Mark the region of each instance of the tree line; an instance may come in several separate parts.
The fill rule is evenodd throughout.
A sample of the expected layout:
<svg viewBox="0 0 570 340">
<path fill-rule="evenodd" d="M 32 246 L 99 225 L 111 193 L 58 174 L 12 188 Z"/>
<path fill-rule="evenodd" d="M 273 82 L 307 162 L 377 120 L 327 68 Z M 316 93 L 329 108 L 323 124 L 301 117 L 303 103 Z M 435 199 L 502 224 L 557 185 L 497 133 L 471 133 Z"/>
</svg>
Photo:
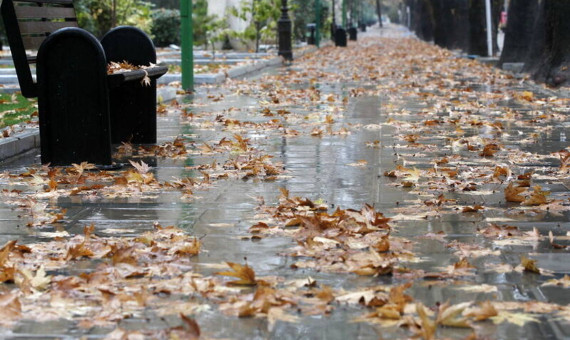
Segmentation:
<svg viewBox="0 0 570 340">
<path fill-rule="evenodd" d="M 491 0 L 492 7 L 493 47 L 493 55 L 498 51 L 497 36 L 501 11 L 507 11 L 504 45 L 499 62 L 499 66 L 509 63 L 524 63 L 523 70 L 531 75 L 533 79 L 553 86 L 570 85 L 570 1 L 564 0 L 510 0 L 508 8 L 502 8 L 503 0 Z M 460 49 L 469 54 L 480 55 L 487 55 L 485 0 L 404 0 L 403 4 L 410 9 L 410 27 L 419 38 L 449 49 Z"/>
</svg>

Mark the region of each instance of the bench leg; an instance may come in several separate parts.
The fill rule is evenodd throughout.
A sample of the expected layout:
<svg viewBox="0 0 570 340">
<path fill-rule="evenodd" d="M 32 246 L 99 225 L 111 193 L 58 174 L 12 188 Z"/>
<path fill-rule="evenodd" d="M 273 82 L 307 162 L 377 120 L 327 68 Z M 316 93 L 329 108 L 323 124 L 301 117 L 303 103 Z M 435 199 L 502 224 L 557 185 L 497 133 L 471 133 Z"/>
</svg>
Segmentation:
<svg viewBox="0 0 570 340">
<path fill-rule="evenodd" d="M 37 67 L 39 116 L 42 163 L 54 165 L 68 165 L 85 161 L 99 165 L 112 165 L 111 154 L 110 119 L 109 100 L 106 71 L 106 60 L 102 47 L 95 37 L 83 30 L 76 28 L 66 28 L 54 32 L 47 38 L 39 49 Z"/>
</svg>

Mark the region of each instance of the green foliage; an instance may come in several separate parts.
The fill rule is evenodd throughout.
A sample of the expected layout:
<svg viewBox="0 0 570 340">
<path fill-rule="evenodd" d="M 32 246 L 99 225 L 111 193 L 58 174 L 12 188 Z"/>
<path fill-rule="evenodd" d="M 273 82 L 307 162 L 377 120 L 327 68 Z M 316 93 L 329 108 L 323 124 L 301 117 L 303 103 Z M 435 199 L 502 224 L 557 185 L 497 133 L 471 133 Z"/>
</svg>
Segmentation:
<svg viewBox="0 0 570 340">
<path fill-rule="evenodd" d="M 155 8 L 174 9 L 179 9 L 180 7 L 180 0 L 150 0 L 150 1 L 153 5 Z"/>
<path fill-rule="evenodd" d="M 316 0 L 293 0 L 290 7 L 293 24 L 293 39 L 296 40 L 304 41 L 306 36 L 307 30 L 306 25 L 312 23 L 316 23 Z M 330 26 L 332 21 L 329 8 L 325 0 L 321 0 L 322 9 L 321 12 L 321 37 L 325 37 L 330 36 Z"/>
<path fill-rule="evenodd" d="M 172 44 L 179 45 L 181 40 L 180 35 L 180 29 L 181 19 L 179 10 L 174 10 L 161 8 L 157 10 L 152 10 L 152 17 L 153 23 L 151 31 L 154 42 L 156 46 L 163 47 Z"/>
<path fill-rule="evenodd" d="M 151 15 L 151 3 L 138 0 L 74 0 L 74 4 L 77 11 L 79 26 L 84 28 L 97 36 L 101 36 L 115 26 L 124 25 L 128 25 L 137 27 L 150 34 L 152 22 Z"/>
<path fill-rule="evenodd" d="M 259 44 L 261 40 L 276 40 L 277 25 L 277 21 L 281 13 L 281 0 L 242 0 L 240 4 L 239 8 L 231 8 L 231 14 L 249 23 L 245 30 L 240 33 L 234 32 L 234 36 L 246 41 L 255 41 L 256 45 L 256 52 L 259 52 Z"/>
<path fill-rule="evenodd" d="M 227 28 L 227 20 L 219 19 L 217 15 L 208 15 L 208 4 L 207 0 L 194 0 L 193 5 L 193 16 L 194 45 L 205 45 L 207 49 L 208 44 L 216 42 L 221 40 L 225 32 L 224 29 Z"/>
<path fill-rule="evenodd" d="M 35 114 L 37 114 L 37 101 L 32 99 L 28 99 L 18 94 L 0 94 L 0 128 L 2 128 L 24 122 L 30 121 Z"/>
</svg>

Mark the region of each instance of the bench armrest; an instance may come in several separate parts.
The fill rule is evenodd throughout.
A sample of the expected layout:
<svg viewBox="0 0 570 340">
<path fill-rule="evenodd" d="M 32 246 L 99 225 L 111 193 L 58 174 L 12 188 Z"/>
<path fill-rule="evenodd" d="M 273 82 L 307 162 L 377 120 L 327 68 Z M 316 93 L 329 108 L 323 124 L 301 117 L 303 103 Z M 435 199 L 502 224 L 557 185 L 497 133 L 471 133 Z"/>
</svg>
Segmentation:
<svg viewBox="0 0 570 340">
<path fill-rule="evenodd" d="M 142 81 L 146 77 L 151 79 L 155 79 L 165 74 L 168 70 L 168 66 L 157 66 L 144 69 L 134 70 L 125 72 L 121 72 L 108 75 L 108 80 L 109 88 L 112 89 L 117 87 L 126 82 L 135 81 Z"/>
<path fill-rule="evenodd" d="M 148 35 L 138 28 L 127 26 L 121 26 L 111 30 L 102 37 L 101 42 L 107 58 L 107 62 L 121 62 L 126 61 L 136 66 L 147 66 L 151 63 L 156 63 L 156 53 L 154 44 Z"/>
</svg>

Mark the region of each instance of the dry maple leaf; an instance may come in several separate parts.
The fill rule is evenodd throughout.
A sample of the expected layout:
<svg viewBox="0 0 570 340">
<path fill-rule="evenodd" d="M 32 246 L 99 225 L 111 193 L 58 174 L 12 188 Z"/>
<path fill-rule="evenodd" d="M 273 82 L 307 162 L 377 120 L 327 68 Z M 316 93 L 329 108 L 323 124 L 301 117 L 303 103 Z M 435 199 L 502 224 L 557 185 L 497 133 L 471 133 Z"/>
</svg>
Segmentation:
<svg viewBox="0 0 570 340">
<path fill-rule="evenodd" d="M 551 193 L 549 192 L 540 190 L 542 189 L 539 185 L 535 185 L 537 186 L 534 186 L 533 191 L 529 197 L 524 200 L 521 204 L 527 206 L 535 206 L 539 205 L 546 204 L 548 203 L 547 196 Z"/>
<path fill-rule="evenodd" d="M 458 262 L 454 264 L 454 269 L 471 269 L 476 268 L 476 267 L 469 263 L 469 262 L 466 257 L 462 257 Z"/>
<path fill-rule="evenodd" d="M 536 262 L 538 261 L 530 259 L 524 256 L 522 256 L 521 259 L 521 264 L 526 272 L 530 272 L 538 274 L 540 274 L 540 269 L 537 267 Z"/>
<path fill-rule="evenodd" d="M 225 263 L 233 270 L 231 271 L 217 272 L 216 275 L 220 275 L 234 277 L 238 278 L 240 280 L 231 281 L 227 283 L 231 285 L 236 285 L 253 286 L 257 285 L 257 281 L 255 278 L 255 273 L 253 269 L 247 265 L 243 265 L 235 263 L 229 262 Z"/>
<path fill-rule="evenodd" d="M 564 249 L 568 247 L 567 245 L 563 245 L 555 243 L 554 238 L 552 231 L 549 231 L 549 241 L 551 245 L 554 249 Z"/>
<path fill-rule="evenodd" d="M 197 322 L 193 319 L 184 315 L 184 314 L 180 313 L 180 317 L 182 321 L 182 325 L 175 328 L 169 329 L 169 339 L 178 339 L 182 340 L 183 339 L 194 340 L 200 338 L 201 331 L 199 326 Z"/>
<path fill-rule="evenodd" d="M 34 275 L 31 271 L 27 269 L 22 269 L 18 271 L 22 276 L 17 276 L 15 281 L 18 286 L 26 288 L 27 287 L 33 288 L 37 290 L 42 290 L 46 289 L 51 282 L 51 276 L 48 275 L 47 276 L 43 266 L 41 266 Z"/>
<path fill-rule="evenodd" d="M 10 255 L 15 248 L 16 248 L 17 240 L 11 240 L 6 243 L 0 250 L 0 267 L 4 267 L 6 263 L 9 258 Z"/>
<path fill-rule="evenodd" d="M 515 202 L 519 203 L 523 202 L 527 199 L 526 198 L 520 194 L 526 191 L 526 188 L 516 187 L 513 184 L 513 182 L 509 182 L 509 184 L 504 190 L 505 197 L 506 201 L 511 202 Z"/>
<path fill-rule="evenodd" d="M 511 323 L 516 325 L 522 327 L 528 322 L 534 322 L 539 323 L 541 322 L 539 318 L 531 314 L 527 313 L 518 313 L 507 311 L 499 311 L 498 315 L 490 318 L 495 324 L 499 324 L 505 322 Z"/>
<path fill-rule="evenodd" d="M 465 316 L 469 317 L 474 318 L 475 321 L 482 321 L 498 315 L 498 312 L 490 301 L 486 301 L 479 303 L 479 307 L 471 308 L 465 311 Z"/>
<path fill-rule="evenodd" d="M 483 150 L 480 154 L 480 156 L 485 157 L 493 157 L 495 153 L 496 153 L 500 150 L 500 146 L 498 144 L 492 143 L 490 143 L 485 145 Z"/>
<path fill-rule="evenodd" d="M 3 294 L 0 294 L 0 324 L 5 326 L 9 326 L 13 321 L 17 320 L 21 317 L 22 311 L 22 306 L 19 297 L 21 293 L 16 290 Z"/>
<path fill-rule="evenodd" d="M 96 169 L 96 166 L 93 164 L 87 162 L 83 162 L 79 164 L 74 163 L 72 164 L 73 168 L 73 169 L 77 174 L 81 176 L 86 170 L 91 170 Z"/>
<path fill-rule="evenodd" d="M 130 160 L 130 164 L 135 168 L 138 173 L 142 175 L 148 173 L 150 170 L 150 168 L 148 164 L 141 160 L 140 163 L 132 162 L 134 161 Z"/>
<path fill-rule="evenodd" d="M 65 259 L 69 261 L 70 260 L 78 259 L 84 257 L 90 257 L 94 256 L 94 255 L 93 251 L 86 246 L 86 242 L 85 241 L 81 243 L 68 248 L 67 255 L 66 253 Z"/>
<path fill-rule="evenodd" d="M 285 313 L 284 309 L 279 307 L 271 307 L 267 313 L 268 326 L 268 330 L 271 332 L 273 329 L 277 321 L 289 322 L 290 323 L 295 323 L 299 321 L 299 319 L 297 316 Z"/>
<path fill-rule="evenodd" d="M 562 150 L 553 154 L 559 158 L 561 163 L 559 172 L 563 173 L 567 173 L 570 169 L 570 151 L 566 150 Z"/>
<path fill-rule="evenodd" d="M 451 303 L 447 302 L 440 306 L 436 320 L 436 323 L 446 326 L 453 327 L 467 328 L 471 326 L 466 318 L 461 315 L 466 308 L 471 304 L 471 302 L 467 302 L 454 305 L 449 305 Z"/>
<path fill-rule="evenodd" d="M 570 277 L 567 273 L 565 276 L 560 279 L 553 279 L 549 280 L 542 284 L 542 286 L 558 286 L 566 288 L 569 288 L 570 286 Z"/>
<path fill-rule="evenodd" d="M 419 331 L 419 335 L 425 340 L 430 340 L 435 339 L 436 328 L 437 326 L 436 322 L 431 319 L 428 315 L 427 309 L 421 302 L 416 304 L 416 311 L 420 318 L 421 323 L 421 327 Z"/>
</svg>

